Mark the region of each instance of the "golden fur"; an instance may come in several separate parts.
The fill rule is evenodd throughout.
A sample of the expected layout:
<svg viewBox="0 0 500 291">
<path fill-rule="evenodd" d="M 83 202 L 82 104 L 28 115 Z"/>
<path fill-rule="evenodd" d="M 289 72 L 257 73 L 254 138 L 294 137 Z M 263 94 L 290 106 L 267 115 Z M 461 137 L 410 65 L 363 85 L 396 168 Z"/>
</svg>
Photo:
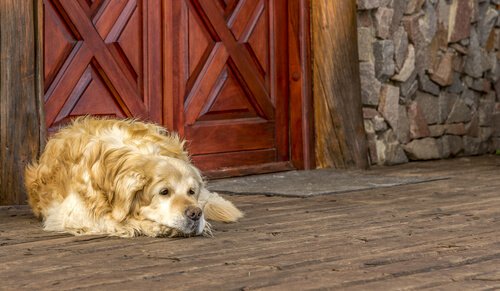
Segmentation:
<svg viewBox="0 0 500 291">
<path fill-rule="evenodd" d="M 167 133 L 162 127 L 133 120 L 100 119 L 89 117 L 77 118 L 70 126 L 57 132 L 48 142 L 44 151 L 39 160 L 26 168 L 25 175 L 25 184 L 28 194 L 28 201 L 35 215 L 43 220 L 45 230 L 68 232 L 74 234 L 106 234 L 125 237 L 141 235 L 154 236 L 169 236 L 209 234 L 211 229 L 205 219 L 227 222 L 234 222 L 243 215 L 232 203 L 205 189 L 204 182 L 198 170 L 192 165 L 180 139 L 177 135 Z"/>
</svg>

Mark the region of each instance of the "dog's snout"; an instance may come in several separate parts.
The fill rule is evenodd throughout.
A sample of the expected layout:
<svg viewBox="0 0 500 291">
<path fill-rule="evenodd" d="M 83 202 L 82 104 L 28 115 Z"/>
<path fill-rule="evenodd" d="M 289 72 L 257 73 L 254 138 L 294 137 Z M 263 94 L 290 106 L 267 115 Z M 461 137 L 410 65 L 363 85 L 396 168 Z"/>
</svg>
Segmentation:
<svg viewBox="0 0 500 291">
<path fill-rule="evenodd" d="M 185 215 L 192 220 L 196 221 L 199 220 L 202 214 L 202 210 L 198 207 L 194 206 L 188 206 L 185 211 Z"/>
</svg>

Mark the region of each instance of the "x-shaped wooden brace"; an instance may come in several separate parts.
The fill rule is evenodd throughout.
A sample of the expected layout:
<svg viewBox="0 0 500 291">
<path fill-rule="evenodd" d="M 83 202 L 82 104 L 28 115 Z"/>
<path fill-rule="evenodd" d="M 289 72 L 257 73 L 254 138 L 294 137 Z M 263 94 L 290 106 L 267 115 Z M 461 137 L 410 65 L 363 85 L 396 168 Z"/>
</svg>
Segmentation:
<svg viewBox="0 0 500 291">
<path fill-rule="evenodd" d="M 62 107 L 66 103 L 74 90 L 78 90 L 78 87 L 87 86 L 90 81 L 89 72 L 85 70 L 91 62 L 94 62 L 105 82 L 115 96 L 121 96 L 116 100 L 128 116 L 147 117 L 147 111 L 132 83 L 121 73 L 121 69 L 103 38 L 100 34 L 104 28 L 99 26 L 99 22 L 95 26 L 77 1 L 69 0 L 58 1 L 61 7 L 62 7 L 76 29 L 76 33 L 82 41 L 78 42 L 69 56 L 70 62 L 66 62 L 61 71 L 67 72 L 58 80 L 56 79 L 48 90 L 46 95 L 51 97 L 45 101 L 47 105 L 46 120 L 48 124 L 52 123 L 58 115 L 57 109 Z M 136 4 L 135 0 L 127 2 L 120 17 L 130 17 Z M 107 38 L 112 37 L 120 28 L 115 27 L 109 33 Z M 71 84 L 71 86 L 58 86 L 58 84 Z M 78 100 L 68 100 L 72 103 Z M 99 17 L 106 17 L 104 14 Z"/>
<path fill-rule="evenodd" d="M 248 13 L 249 17 L 245 18 L 232 16 L 227 23 L 221 11 L 217 6 L 216 2 L 212 0 L 199 0 L 198 2 L 206 17 L 202 17 L 206 25 L 212 28 L 212 33 L 216 33 L 215 39 L 216 43 L 209 56 L 205 65 L 194 84 L 192 89 L 186 99 L 185 106 L 186 110 L 186 123 L 193 124 L 203 110 L 203 106 L 223 69 L 230 56 L 239 73 L 240 73 L 258 106 L 259 113 L 269 120 L 274 119 L 274 107 L 263 79 L 257 67 L 245 45 L 258 19 L 261 15 L 264 9 L 264 1 L 259 0 L 257 6 L 252 13 Z M 244 1 L 242 9 L 253 9 L 256 0 Z"/>
</svg>

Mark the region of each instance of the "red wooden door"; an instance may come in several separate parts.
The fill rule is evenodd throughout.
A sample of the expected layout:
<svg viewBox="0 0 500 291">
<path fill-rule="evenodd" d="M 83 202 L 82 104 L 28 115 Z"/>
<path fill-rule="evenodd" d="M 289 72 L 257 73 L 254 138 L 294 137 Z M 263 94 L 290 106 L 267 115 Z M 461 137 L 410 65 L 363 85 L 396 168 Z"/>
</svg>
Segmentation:
<svg viewBox="0 0 500 291">
<path fill-rule="evenodd" d="M 71 117 L 88 114 L 122 117 L 137 117 L 162 122 L 161 104 L 162 100 L 161 33 L 161 21 L 160 0 L 44 0 L 44 67 L 46 124 L 50 130 Z"/>
<path fill-rule="evenodd" d="M 122 117 L 133 117 L 154 121 L 178 132 L 186 139 L 195 164 L 204 171 L 237 168 L 235 174 L 243 167 L 243 172 L 255 172 L 291 168 L 290 159 L 299 167 L 304 167 L 303 160 L 310 157 L 304 137 L 309 131 L 307 123 L 308 106 L 306 85 L 307 79 L 307 37 L 301 34 L 309 28 L 302 15 L 307 15 L 307 0 L 77 0 L 44 0 L 44 58 L 46 122 L 49 130 L 55 130 L 58 125 L 73 117 L 86 114 Z"/>
<path fill-rule="evenodd" d="M 238 167 L 289 161 L 288 112 L 288 47 L 287 0 L 183 0 L 172 2 L 172 24 L 173 30 L 171 42 L 173 46 L 173 65 L 178 75 L 173 84 L 176 89 L 173 93 L 178 112 L 182 113 L 175 119 L 175 127 L 190 141 L 189 148 L 195 162 L 201 169 L 214 169 L 228 167 Z"/>
</svg>

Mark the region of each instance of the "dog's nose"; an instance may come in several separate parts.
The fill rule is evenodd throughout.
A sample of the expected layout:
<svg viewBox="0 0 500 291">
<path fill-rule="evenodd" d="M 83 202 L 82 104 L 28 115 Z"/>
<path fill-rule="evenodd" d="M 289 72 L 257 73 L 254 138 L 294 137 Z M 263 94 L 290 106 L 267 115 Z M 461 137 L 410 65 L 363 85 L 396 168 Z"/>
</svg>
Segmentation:
<svg viewBox="0 0 500 291">
<path fill-rule="evenodd" d="M 202 214 L 202 210 L 198 207 L 194 206 L 188 206 L 186 210 L 185 211 L 185 215 L 192 220 L 195 221 L 199 220 Z"/>
</svg>

